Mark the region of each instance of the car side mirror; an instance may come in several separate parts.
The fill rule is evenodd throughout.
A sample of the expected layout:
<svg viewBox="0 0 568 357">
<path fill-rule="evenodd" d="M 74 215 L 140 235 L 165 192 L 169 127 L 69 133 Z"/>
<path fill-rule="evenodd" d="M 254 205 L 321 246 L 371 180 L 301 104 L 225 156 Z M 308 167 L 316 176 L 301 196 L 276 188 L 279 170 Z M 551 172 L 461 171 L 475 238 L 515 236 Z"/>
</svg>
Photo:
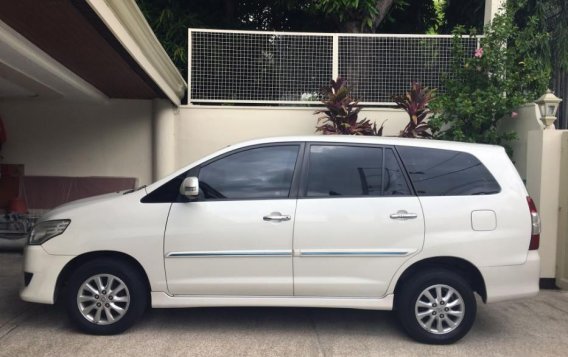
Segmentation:
<svg viewBox="0 0 568 357">
<path fill-rule="evenodd" d="M 198 197 L 199 193 L 199 181 L 197 177 L 189 177 L 185 178 L 180 186 L 180 194 L 188 198 L 189 199 L 193 199 Z"/>
</svg>

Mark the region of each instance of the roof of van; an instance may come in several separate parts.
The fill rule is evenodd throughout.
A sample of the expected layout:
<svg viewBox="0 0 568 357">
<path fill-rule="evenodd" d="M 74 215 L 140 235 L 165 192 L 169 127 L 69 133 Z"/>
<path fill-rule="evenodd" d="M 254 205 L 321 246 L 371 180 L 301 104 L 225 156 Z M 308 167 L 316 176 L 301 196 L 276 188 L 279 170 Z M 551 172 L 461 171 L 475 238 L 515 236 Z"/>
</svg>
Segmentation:
<svg viewBox="0 0 568 357">
<path fill-rule="evenodd" d="M 427 139 L 420 139 L 393 137 L 367 136 L 357 135 L 311 135 L 309 136 L 295 136 L 271 137 L 246 141 L 231 145 L 228 147 L 239 147 L 260 144 L 280 142 L 332 142 L 347 143 L 370 144 L 396 145 L 403 146 L 412 146 L 445 149 L 450 149 L 469 152 L 473 151 L 498 150 L 503 150 L 502 146 L 483 144 L 469 143 Z"/>
</svg>

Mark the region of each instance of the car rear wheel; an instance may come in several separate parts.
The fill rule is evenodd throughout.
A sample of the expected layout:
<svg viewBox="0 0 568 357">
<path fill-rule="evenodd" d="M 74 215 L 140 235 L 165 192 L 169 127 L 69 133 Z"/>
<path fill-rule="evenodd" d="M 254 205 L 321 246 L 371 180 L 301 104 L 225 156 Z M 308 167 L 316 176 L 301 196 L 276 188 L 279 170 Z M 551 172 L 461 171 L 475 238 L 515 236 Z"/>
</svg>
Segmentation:
<svg viewBox="0 0 568 357">
<path fill-rule="evenodd" d="M 457 274 L 443 269 L 436 269 L 417 274 L 406 280 L 399 293 L 399 297 L 397 301 L 397 312 L 402 325 L 410 337 L 424 343 L 435 344 L 449 344 L 461 339 L 471 328 L 475 319 L 476 311 L 476 301 L 473 291 L 467 281 Z"/>
<path fill-rule="evenodd" d="M 122 262 L 109 259 L 101 259 L 86 263 L 77 269 L 70 277 L 66 291 L 65 305 L 71 321 L 81 330 L 91 334 L 104 335 L 120 333 L 130 327 L 145 311 L 148 301 L 146 287 L 142 278 L 137 270 L 130 265 Z"/>
</svg>

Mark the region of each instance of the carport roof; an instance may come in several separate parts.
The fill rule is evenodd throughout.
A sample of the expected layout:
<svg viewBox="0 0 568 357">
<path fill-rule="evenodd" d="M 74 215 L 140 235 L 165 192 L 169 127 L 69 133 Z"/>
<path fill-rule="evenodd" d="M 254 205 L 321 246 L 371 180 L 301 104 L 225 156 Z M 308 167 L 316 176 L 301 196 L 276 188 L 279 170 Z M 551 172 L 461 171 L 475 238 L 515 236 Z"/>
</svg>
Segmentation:
<svg viewBox="0 0 568 357">
<path fill-rule="evenodd" d="M 153 33 L 134 0 L 19 0 L 17 1 L 0 1 L 0 18 L 4 37 L 8 36 L 10 41 L 4 40 L 6 53 L 0 53 L 0 78 L 19 88 L 5 87 L 21 93 L 31 92 L 38 95 L 41 90 L 34 90 L 34 85 L 25 85 L 31 80 L 52 87 L 43 80 L 32 74 L 26 77 L 25 63 L 21 63 L 17 56 L 21 46 L 18 42 L 21 37 L 23 45 L 39 49 L 36 54 L 20 56 L 20 58 L 41 61 L 33 58 L 45 54 L 53 60 L 67 69 L 68 75 L 76 75 L 75 84 L 83 84 L 82 91 L 92 97 L 138 99 L 169 98 L 174 104 L 180 104 L 180 99 L 184 96 L 187 85 Z M 61 90 L 54 90 L 65 96 Z"/>
</svg>

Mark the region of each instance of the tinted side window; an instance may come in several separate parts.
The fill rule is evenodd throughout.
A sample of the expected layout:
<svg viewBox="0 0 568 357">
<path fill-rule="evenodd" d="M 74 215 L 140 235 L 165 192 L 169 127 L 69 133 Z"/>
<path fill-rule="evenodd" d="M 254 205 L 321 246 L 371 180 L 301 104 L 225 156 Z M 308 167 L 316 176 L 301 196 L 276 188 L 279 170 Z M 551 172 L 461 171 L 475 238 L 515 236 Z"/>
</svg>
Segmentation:
<svg viewBox="0 0 568 357">
<path fill-rule="evenodd" d="M 450 196 L 492 194 L 500 192 L 500 187 L 494 178 L 481 162 L 471 154 L 455 151 L 436 149 L 400 146 L 397 149 L 405 165 L 416 191 L 419 196 Z"/>
<path fill-rule="evenodd" d="M 367 147 L 311 145 L 309 156 L 309 166 L 307 178 L 307 197 L 352 196 L 380 196 L 382 187 L 382 149 Z"/>
<path fill-rule="evenodd" d="M 287 145 L 284 146 L 261 147 L 235 153 L 201 167 L 199 173 L 200 189 L 203 199 L 248 199 L 271 198 L 288 198 L 296 161 L 299 149 L 299 145 Z"/>
<path fill-rule="evenodd" d="M 411 194 L 410 190 L 404 177 L 403 172 L 396 158 L 395 154 L 392 149 L 385 149 L 384 158 L 383 190 L 383 196 L 395 196 L 402 195 L 406 196 Z"/>
</svg>

